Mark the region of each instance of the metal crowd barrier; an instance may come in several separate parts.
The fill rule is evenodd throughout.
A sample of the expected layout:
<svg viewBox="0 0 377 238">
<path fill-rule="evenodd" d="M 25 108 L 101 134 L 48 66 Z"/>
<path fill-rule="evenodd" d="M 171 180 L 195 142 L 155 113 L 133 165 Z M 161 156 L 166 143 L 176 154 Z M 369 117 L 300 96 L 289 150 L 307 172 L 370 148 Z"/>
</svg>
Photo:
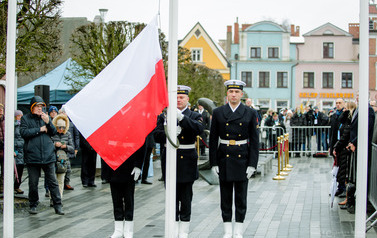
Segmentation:
<svg viewBox="0 0 377 238">
<path fill-rule="evenodd" d="M 283 135 L 286 133 L 290 134 L 289 147 L 290 152 L 296 155 L 306 155 L 318 153 L 327 153 L 329 148 L 329 138 L 330 126 L 291 126 L 286 128 L 285 130 L 281 127 L 270 127 L 264 126 L 260 128 L 260 135 L 261 153 L 272 153 L 276 154 L 277 150 L 276 145 L 277 137 Z"/>
<path fill-rule="evenodd" d="M 373 143 L 372 144 L 372 153 L 370 167 L 369 171 L 370 171 L 369 177 L 368 180 L 368 199 L 375 209 L 377 210 L 377 145 Z M 367 224 L 370 221 L 377 215 L 377 211 L 375 211 L 366 221 Z M 372 228 L 377 222 L 377 220 L 375 220 L 366 228 L 366 232 Z"/>
</svg>

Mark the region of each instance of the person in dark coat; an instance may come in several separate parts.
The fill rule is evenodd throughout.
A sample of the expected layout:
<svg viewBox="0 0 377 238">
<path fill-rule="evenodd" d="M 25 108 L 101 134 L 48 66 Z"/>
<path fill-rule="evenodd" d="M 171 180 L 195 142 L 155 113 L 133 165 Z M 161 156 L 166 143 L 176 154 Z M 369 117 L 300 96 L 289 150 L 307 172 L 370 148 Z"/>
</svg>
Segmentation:
<svg viewBox="0 0 377 238">
<path fill-rule="evenodd" d="M 346 148 L 349 142 L 350 138 L 350 129 L 351 131 L 350 125 L 352 117 L 352 112 L 356 109 L 356 104 L 352 102 L 347 102 L 346 107 L 341 114 L 338 119 L 339 123 L 338 133 L 338 139 L 333 148 L 333 154 L 336 159 L 335 164 L 339 167 L 337 175 L 338 188 L 335 195 L 341 197 L 346 197 L 346 179 L 348 176 L 349 162 L 351 151 Z"/>
<path fill-rule="evenodd" d="M 111 193 L 113 205 L 114 221 L 114 232 L 111 236 L 111 238 L 133 238 L 133 226 L 135 182 L 139 179 L 143 162 L 146 152 L 146 143 L 134 153 L 121 165 L 114 170 L 104 163 L 103 172 L 103 176 L 110 184 Z"/>
<path fill-rule="evenodd" d="M 146 152 L 142 168 L 141 184 L 152 184 L 152 182 L 147 181 L 148 175 L 150 164 L 150 157 L 151 155 L 155 144 L 154 139 L 153 131 L 147 136 L 146 141 Z"/>
<path fill-rule="evenodd" d="M 286 130 L 283 119 L 281 119 L 279 118 L 277 113 L 274 113 L 272 117 L 267 118 L 266 123 L 265 121 L 265 126 L 271 127 L 273 128 L 269 128 L 269 133 L 268 132 L 270 144 L 273 145 L 277 144 L 277 137 L 278 137 L 285 134 L 285 130 Z M 274 150 L 277 151 L 277 147 L 275 147 Z"/>
<path fill-rule="evenodd" d="M 57 132 L 48 115 L 43 110 L 46 106 L 43 100 L 40 96 L 34 96 L 30 101 L 31 114 L 28 114 L 22 117 L 21 121 L 20 132 L 25 141 L 24 146 L 24 160 L 28 168 L 29 182 L 29 195 L 28 195 L 30 206 L 29 214 L 37 214 L 37 207 L 39 198 L 38 193 L 38 185 L 41 169 L 43 169 L 51 195 L 55 212 L 60 215 L 64 215 L 62 208 L 61 199 L 57 179 L 55 173 L 55 168 L 56 158 L 54 145 L 51 138 Z"/>
<path fill-rule="evenodd" d="M 202 115 L 203 121 L 204 130 L 208 130 L 209 132 L 210 126 L 210 116 L 209 112 L 205 109 L 204 109 L 203 105 L 198 104 L 198 108 L 194 110 Z M 207 133 L 204 131 L 203 131 L 200 136 L 204 142 L 204 144 L 200 139 L 199 145 L 200 143 L 200 153 L 201 155 L 205 155 L 205 151 L 206 147 L 205 142 L 207 145 Z"/>
<path fill-rule="evenodd" d="M 293 115 L 291 119 L 290 124 L 292 128 L 292 136 L 293 150 L 297 152 L 295 152 L 295 157 L 300 157 L 300 151 L 302 150 L 302 146 L 305 141 L 305 130 L 299 127 L 305 126 L 306 122 L 305 123 L 305 118 L 301 111 L 300 107 L 297 107 L 293 114 Z"/>
<path fill-rule="evenodd" d="M 24 141 L 20 134 L 20 130 L 21 118 L 23 115 L 22 111 L 16 109 L 15 114 L 15 118 L 14 139 L 14 155 L 17 172 L 17 175 L 15 176 L 14 187 L 14 192 L 17 194 L 22 194 L 25 192 L 20 189 L 24 167 L 24 155 L 23 151 Z"/>
<path fill-rule="evenodd" d="M 222 217 L 224 224 L 224 237 L 232 237 L 232 215 L 233 197 L 234 195 L 235 215 L 234 237 L 242 237 L 243 231 L 243 223 L 245 218 L 247 207 L 247 196 L 248 180 L 256 170 L 258 161 L 259 149 L 259 135 L 257 115 L 256 110 L 248 107 L 241 103 L 241 99 L 243 95 L 243 87 L 245 83 L 239 80 L 229 80 L 224 83 L 227 88 L 227 98 L 229 103 L 217 108 L 213 111 L 210 135 L 210 163 L 214 172 L 219 175 L 221 204 Z"/>
<path fill-rule="evenodd" d="M 95 181 L 96 165 L 97 153 L 89 143 L 80 132 L 80 145 L 82 153 L 81 174 L 81 179 L 83 187 L 96 187 Z"/>
<path fill-rule="evenodd" d="M 174 229 L 179 232 L 179 237 L 186 237 L 188 236 L 191 217 L 191 206 L 193 194 L 193 182 L 199 178 L 198 169 L 197 165 L 198 155 L 195 146 L 196 137 L 202 133 L 204 128 L 202 123 L 203 121 L 202 117 L 199 113 L 192 111 L 188 108 L 189 99 L 188 95 L 191 89 L 190 87 L 182 85 L 178 85 L 177 96 L 177 118 L 178 122 L 177 131 L 177 135 L 180 145 L 177 150 L 177 154 L 176 201 L 176 218 L 178 229 Z M 161 114 L 155 131 L 155 141 L 162 144 L 166 144 L 166 136 L 164 130 L 164 114 Z M 161 152 L 164 161 L 166 161 L 166 149 L 164 145 L 165 149 Z"/>
<path fill-rule="evenodd" d="M 343 113 L 345 104 L 343 99 L 339 98 L 338 98 L 335 103 L 336 103 L 336 109 L 332 115 L 330 117 L 330 125 L 329 144 L 329 151 L 330 155 L 334 156 L 333 154 L 333 150 L 334 146 L 338 140 L 338 131 L 340 123 L 339 122 L 339 116 Z"/>
<path fill-rule="evenodd" d="M 314 109 L 313 114 L 313 126 L 318 127 L 324 126 L 327 125 L 327 120 L 328 122 L 327 116 L 322 112 L 320 112 L 318 107 L 316 106 L 312 109 Z M 316 137 L 317 147 L 317 151 L 321 151 L 321 145 L 323 146 L 323 150 L 327 150 L 326 141 L 322 141 L 326 138 L 323 136 L 324 130 L 321 128 L 315 128 L 314 131 Z"/>
</svg>

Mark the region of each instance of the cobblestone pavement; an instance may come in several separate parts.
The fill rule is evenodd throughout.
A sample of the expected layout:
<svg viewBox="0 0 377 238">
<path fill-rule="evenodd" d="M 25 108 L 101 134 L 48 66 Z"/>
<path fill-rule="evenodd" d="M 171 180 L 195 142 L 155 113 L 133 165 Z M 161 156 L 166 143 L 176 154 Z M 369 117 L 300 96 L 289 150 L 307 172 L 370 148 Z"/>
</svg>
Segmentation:
<svg viewBox="0 0 377 238">
<path fill-rule="evenodd" d="M 273 171 L 268 173 L 263 177 L 259 175 L 250 179 L 248 191 L 248 208 L 246 216 L 244 237 L 300 237 L 354 237 L 354 215 L 338 208 L 339 199 L 335 198 L 334 207 L 330 208 L 329 188 L 331 181 L 331 174 L 332 158 L 309 158 L 292 158 L 290 162 L 294 167 L 284 181 L 273 181 L 277 168 L 276 161 L 273 161 Z M 76 167 L 73 171 L 71 185 L 76 189 L 72 191 L 64 191 L 63 203 L 66 215 L 62 216 L 56 215 L 49 205 L 49 199 L 44 197 L 43 177 L 40 181 L 40 203 L 37 215 L 29 215 L 27 206 L 15 209 L 15 237 L 25 238 L 44 237 L 83 237 L 87 238 L 108 237 L 113 233 L 113 215 L 109 184 L 101 184 L 100 177 L 96 178 L 97 188 L 82 188 L 80 178 L 80 170 Z M 154 177 L 149 178 L 153 185 L 137 184 L 135 193 L 134 238 L 143 238 L 164 237 L 164 224 L 165 190 L 162 182 L 158 181 L 161 173 L 159 160 L 153 162 L 154 168 Z M 219 204 L 219 185 L 210 185 L 201 178 L 194 183 L 194 194 L 189 238 L 222 238 L 223 228 Z M 376 233 L 374 228 L 367 233 L 367 237 L 377 237 Z M 2 236 L 3 228 L 3 217 L 1 216 L 0 236 Z M 27 182 L 20 186 L 27 193 Z"/>
</svg>

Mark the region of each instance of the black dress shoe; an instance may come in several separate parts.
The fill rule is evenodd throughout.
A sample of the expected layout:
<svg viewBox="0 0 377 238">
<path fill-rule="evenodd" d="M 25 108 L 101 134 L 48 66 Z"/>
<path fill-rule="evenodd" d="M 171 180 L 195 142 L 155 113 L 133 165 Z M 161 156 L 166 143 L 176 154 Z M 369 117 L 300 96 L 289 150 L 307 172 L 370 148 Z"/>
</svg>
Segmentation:
<svg viewBox="0 0 377 238">
<path fill-rule="evenodd" d="M 338 196 L 344 192 L 341 190 L 337 190 L 335 194 L 335 196 Z"/>
<path fill-rule="evenodd" d="M 97 185 L 93 184 L 89 184 L 86 186 L 91 187 L 97 187 Z"/>
<path fill-rule="evenodd" d="M 62 206 L 56 206 L 55 209 L 55 213 L 59 215 L 65 215 L 65 214 L 62 209 Z"/>
<path fill-rule="evenodd" d="M 105 184 L 109 183 L 109 181 L 104 179 L 105 180 L 101 180 L 103 181 L 100 183 Z"/>
<path fill-rule="evenodd" d="M 31 207 L 29 211 L 30 214 L 34 214 L 33 215 L 38 213 L 36 207 Z"/>
<path fill-rule="evenodd" d="M 141 182 L 142 184 L 146 184 L 151 185 L 153 183 L 146 180 L 142 180 Z"/>
</svg>

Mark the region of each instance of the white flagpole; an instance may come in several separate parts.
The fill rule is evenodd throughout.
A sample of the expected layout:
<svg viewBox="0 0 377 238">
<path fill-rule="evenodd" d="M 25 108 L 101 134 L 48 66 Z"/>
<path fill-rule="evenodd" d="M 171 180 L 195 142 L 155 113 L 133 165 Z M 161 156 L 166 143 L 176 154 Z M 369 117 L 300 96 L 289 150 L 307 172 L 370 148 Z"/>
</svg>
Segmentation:
<svg viewBox="0 0 377 238">
<path fill-rule="evenodd" d="M 369 69 L 369 37 L 368 0 L 360 0 L 360 30 L 359 53 L 360 57 L 359 64 L 359 83 L 358 128 L 357 151 L 357 165 L 356 200 L 355 231 L 355 237 L 360 238 L 365 237 L 366 227 L 366 213 L 367 191 L 367 181 L 368 177 L 367 173 L 368 169 L 368 103 Z"/>
<path fill-rule="evenodd" d="M 169 35 L 168 39 L 169 43 L 168 48 L 168 83 L 169 105 L 167 112 L 167 118 L 168 132 L 173 142 L 176 143 L 177 137 L 176 138 L 177 116 L 177 90 L 178 44 L 177 34 L 178 30 L 178 0 L 169 0 Z M 165 238 L 173 238 L 174 236 L 176 193 L 176 150 L 167 140 L 166 145 L 166 176 L 165 180 L 166 186 L 165 219 Z"/>
<path fill-rule="evenodd" d="M 13 190 L 14 176 L 13 178 L 14 170 L 14 122 L 15 100 L 14 102 L 15 94 L 15 79 L 16 47 L 16 0 L 8 0 L 8 17 L 7 40 L 6 67 L 6 85 L 5 118 L 4 163 L 4 203 L 3 226 L 3 237 L 8 238 L 14 237 L 14 199 Z"/>
</svg>

